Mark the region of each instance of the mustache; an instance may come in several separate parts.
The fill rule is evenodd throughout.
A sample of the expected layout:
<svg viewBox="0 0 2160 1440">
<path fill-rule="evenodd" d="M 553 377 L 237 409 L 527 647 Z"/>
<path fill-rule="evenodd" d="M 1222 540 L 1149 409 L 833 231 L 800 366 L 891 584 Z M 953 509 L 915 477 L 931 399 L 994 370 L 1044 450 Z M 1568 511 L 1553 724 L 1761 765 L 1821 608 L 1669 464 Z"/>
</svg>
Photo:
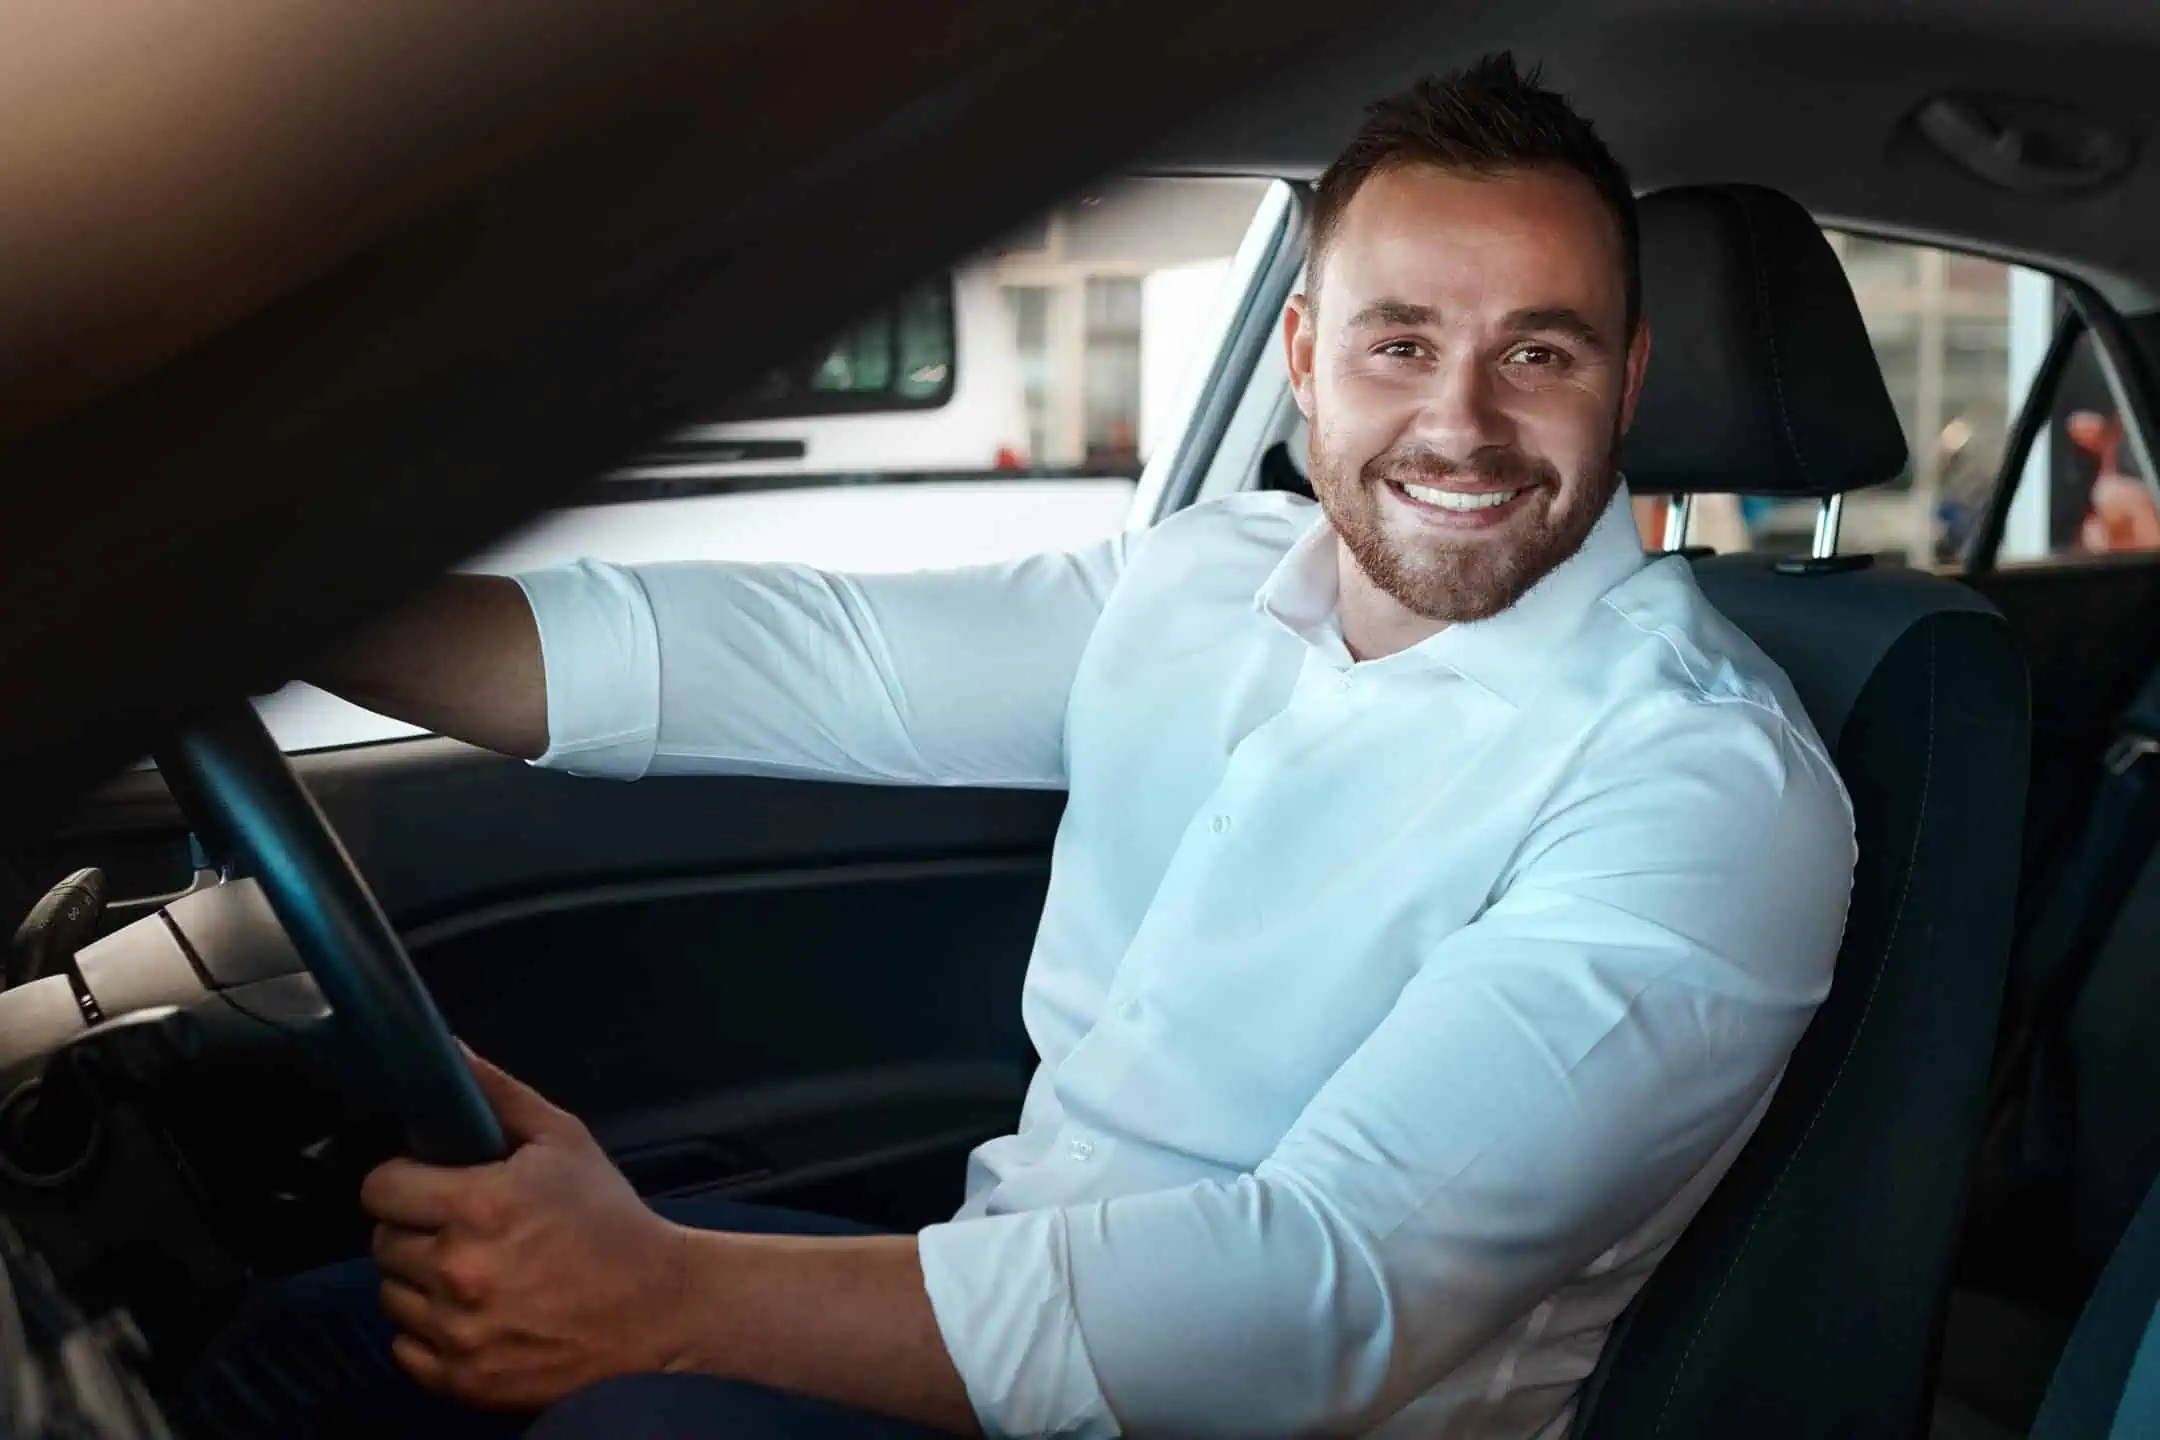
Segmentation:
<svg viewBox="0 0 2160 1440">
<path fill-rule="evenodd" d="M 1365 481 L 1428 485 L 1450 480 L 1468 480 L 1499 488 L 1518 489 L 1541 485 L 1558 485 L 1561 476 L 1551 462 L 1513 447 L 1486 447 L 1460 460 L 1428 449 L 1390 450 L 1367 462 L 1360 472 Z"/>
</svg>

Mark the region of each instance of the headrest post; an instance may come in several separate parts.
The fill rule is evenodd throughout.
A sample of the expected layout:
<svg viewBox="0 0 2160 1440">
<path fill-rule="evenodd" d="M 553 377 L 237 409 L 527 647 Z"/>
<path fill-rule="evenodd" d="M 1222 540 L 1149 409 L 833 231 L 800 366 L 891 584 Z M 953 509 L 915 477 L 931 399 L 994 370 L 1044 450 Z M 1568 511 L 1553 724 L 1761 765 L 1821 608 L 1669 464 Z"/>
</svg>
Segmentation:
<svg viewBox="0 0 2160 1440">
<path fill-rule="evenodd" d="M 1814 559 L 1828 559 L 1836 556 L 1841 522 L 1843 497 L 1841 493 L 1832 495 L 1822 500 L 1814 532 L 1810 555 Z"/>
<path fill-rule="evenodd" d="M 1682 493 L 1668 497 L 1661 542 L 1663 551 L 1667 553 L 1675 553 L 1685 548 L 1692 507 L 1692 494 Z"/>
</svg>

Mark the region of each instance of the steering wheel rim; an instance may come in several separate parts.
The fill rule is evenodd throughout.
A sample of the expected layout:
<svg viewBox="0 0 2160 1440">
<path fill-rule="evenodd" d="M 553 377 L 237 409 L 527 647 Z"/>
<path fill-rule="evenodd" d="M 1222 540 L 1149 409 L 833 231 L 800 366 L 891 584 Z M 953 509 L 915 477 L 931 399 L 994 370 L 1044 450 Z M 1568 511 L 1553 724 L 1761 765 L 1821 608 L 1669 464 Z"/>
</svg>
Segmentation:
<svg viewBox="0 0 2160 1440">
<path fill-rule="evenodd" d="M 188 727 L 154 757 L 171 791 L 207 846 L 254 877 L 335 1014 L 364 1078 L 390 1099 L 402 1122 L 408 1154 L 427 1163 L 461 1166 L 499 1161 L 508 1152 L 499 1124 L 393 927 L 328 822 L 250 705 L 242 702 L 221 707 Z"/>
</svg>

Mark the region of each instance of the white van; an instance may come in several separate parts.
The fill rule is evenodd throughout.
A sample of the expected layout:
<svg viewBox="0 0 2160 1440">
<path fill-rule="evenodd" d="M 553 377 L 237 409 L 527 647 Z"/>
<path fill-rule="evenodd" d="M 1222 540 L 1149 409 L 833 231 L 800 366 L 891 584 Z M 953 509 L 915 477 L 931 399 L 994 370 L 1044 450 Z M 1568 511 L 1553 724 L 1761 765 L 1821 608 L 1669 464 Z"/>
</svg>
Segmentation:
<svg viewBox="0 0 2160 1440">
<path fill-rule="evenodd" d="M 819 358 L 770 373 L 758 388 L 729 407 L 755 416 L 689 427 L 614 478 L 629 481 L 751 479 L 905 472 L 962 474 L 1022 469 L 1029 463 L 1026 389 L 1013 321 L 990 268 L 978 264 L 923 284 L 854 327 Z"/>
</svg>

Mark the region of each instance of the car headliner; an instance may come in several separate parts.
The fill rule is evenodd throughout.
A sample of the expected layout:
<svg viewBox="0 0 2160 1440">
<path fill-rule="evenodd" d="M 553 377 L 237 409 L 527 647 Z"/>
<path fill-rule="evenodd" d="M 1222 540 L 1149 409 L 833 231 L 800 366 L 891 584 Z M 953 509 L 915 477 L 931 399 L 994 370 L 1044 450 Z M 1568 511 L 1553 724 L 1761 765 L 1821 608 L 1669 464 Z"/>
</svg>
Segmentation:
<svg viewBox="0 0 2160 1440">
<path fill-rule="evenodd" d="M 1387 34 L 1351 44 L 1337 60 L 1286 79 L 1263 99 L 1230 108 L 1149 150 L 1149 164 L 1168 169 L 1316 175 L 1357 122 L 1361 104 L 1418 76 L 1504 47 L 1544 65 L 1547 78 L 1593 119 L 1644 191 L 1684 183 L 1745 180 L 1786 190 L 1824 220 L 2028 257 L 2082 273 L 2125 312 L 2160 306 L 2160 157 L 2146 144 L 2128 176 L 2099 194 L 2074 199 L 2009 195 L 1970 178 L 1912 135 L 1904 123 L 1923 100 L 1953 88 L 2057 101 L 2117 122 L 2142 141 L 2160 129 L 2160 5 L 2126 0 L 1715 0 L 1486 0 L 1412 10 Z"/>
<path fill-rule="evenodd" d="M 297 659 L 763 370 L 774 356 L 1134 155 L 1160 168 L 1309 173 L 1323 165 L 1370 96 L 1502 44 L 1535 58 L 1596 117 L 1647 187 L 1699 178 L 1779 184 L 1823 214 L 2048 256 L 2107 274 L 2118 302 L 2160 292 L 2160 262 L 2135 243 L 2160 223 L 2153 159 L 2099 199 L 2041 202 L 1999 196 L 1894 142 L 1898 118 L 1935 88 L 1979 85 L 2088 103 L 2147 130 L 2160 12 L 2096 0 L 1554 4 L 1275 0 L 950 0 L 936 13 L 857 0 L 735 6 L 725 26 L 674 0 L 295 8 L 275 0 L 212 0 L 177 12 L 152 0 L 22 8 L 0 23 L 0 202 L 11 240 L 0 300 L 0 820 L 34 825 L 83 784 L 139 755 L 181 715 L 286 678 Z"/>
</svg>

